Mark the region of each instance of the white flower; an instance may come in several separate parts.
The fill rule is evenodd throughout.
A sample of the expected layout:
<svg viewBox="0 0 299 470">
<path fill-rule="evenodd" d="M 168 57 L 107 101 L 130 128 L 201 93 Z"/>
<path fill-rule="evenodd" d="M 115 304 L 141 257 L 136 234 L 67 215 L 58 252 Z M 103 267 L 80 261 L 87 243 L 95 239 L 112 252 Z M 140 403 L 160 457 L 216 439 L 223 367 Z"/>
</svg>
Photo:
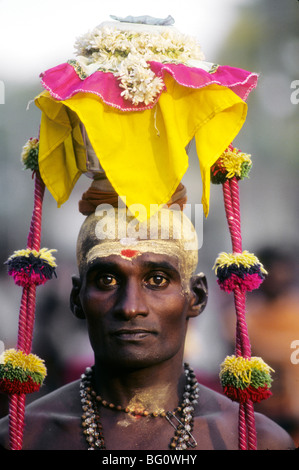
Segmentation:
<svg viewBox="0 0 299 470">
<path fill-rule="evenodd" d="M 155 75 L 150 69 L 148 62 L 152 61 L 187 64 L 189 60 L 203 60 L 204 57 L 195 39 L 183 35 L 168 31 L 161 34 L 152 34 L 145 32 L 120 31 L 109 27 L 105 27 L 88 33 L 77 40 L 75 46 L 77 57 L 77 61 L 85 74 L 89 75 L 97 70 L 110 71 L 120 80 L 120 86 L 124 90 L 120 93 L 126 100 L 130 100 L 135 104 L 142 102 L 146 104 L 152 103 L 157 95 L 163 90 L 164 86 L 163 80 Z"/>
</svg>

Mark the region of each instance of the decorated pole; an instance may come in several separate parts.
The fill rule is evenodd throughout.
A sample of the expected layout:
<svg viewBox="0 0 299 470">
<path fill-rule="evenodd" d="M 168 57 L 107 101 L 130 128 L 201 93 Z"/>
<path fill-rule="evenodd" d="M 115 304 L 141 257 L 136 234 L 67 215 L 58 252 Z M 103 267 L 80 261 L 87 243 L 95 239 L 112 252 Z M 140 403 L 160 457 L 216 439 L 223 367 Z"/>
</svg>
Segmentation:
<svg viewBox="0 0 299 470">
<path fill-rule="evenodd" d="M 0 390 L 9 395 L 9 414 L 10 420 L 9 437 L 11 450 L 22 450 L 26 394 L 39 391 L 47 372 L 43 360 L 31 353 L 35 317 L 36 297 L 36 287 L 44 283 L 55 275 L 56 264 L 51 252 L 56 250 L 40 249 L 42 216 L 42 209 L 45 186 L 38 172 L 38 139 L 30 139 L 23 149 L 22 158 L 25 168 L 31 169 L 35 180 L 34 199 L 34 205 L 30 228 L 28 236 L 26 249 L 16 251 L 7 259 L 8 274 L 13 277 L 15 284 L 23 288 L 19 315 L 18 336 L 16 349 L 8 349 L 1 355 L 0 366 Z"/>
<path fill-rule="evenodd" d="M 222 184 L 225 210 L 232 243 L 233 253 L 221 253 L 216 260 L 214 267 L 217 277 L 217 281 L 221 289 L 229 293 L 233 292 L 236 314 L 236 338 L 235 355 L 227 357 L 221 366 L 220 377 L 224 392 L 231 400 L 239 402 L 239 450 L 256 450 L 257 446 L 254 410 L 253 404 L 271 396 L 270 388 L 272 380 L 270 374 L 273 370 L 260 358 L 251 356 L 251 348 L 246 319 L 246 292 L 251 291 L 259 287 L 267 273 L 255 255 L 243 250 L 242 243 L 239 192 L 239 180 L 247 177 L 252 165 L 250 156 L 230 146 L 211 168 L 211 181 L 215 184 Z"/>
</svg>

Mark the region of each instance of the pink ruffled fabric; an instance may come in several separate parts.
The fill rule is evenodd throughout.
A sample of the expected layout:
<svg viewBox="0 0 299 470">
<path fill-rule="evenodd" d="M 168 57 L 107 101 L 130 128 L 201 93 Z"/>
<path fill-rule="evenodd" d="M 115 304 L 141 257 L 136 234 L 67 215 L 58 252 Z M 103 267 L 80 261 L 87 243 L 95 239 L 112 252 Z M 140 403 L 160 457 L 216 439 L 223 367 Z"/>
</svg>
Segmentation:
<svg viewBox="0 0 299 470">
<path fill-rule="evenodd" d="M 208 85 L 215 84 L 229 88 L 237 94 L 241 99 L 246 100 L 251 90 L 256 87 L 257 83 L 258 75 L 254 73 L 241 69 L 228 66 L 218 66 L 215 72 L 208 72 L 200 68 L 190 67 L 180 64 L 163 64 L 156 62 L 152 62 L 150 63 L 152 71 L 158 76 L 162 77 L 164 73 L 170 73 L 176 82 L 183 86 L 193 88 L 201 88 Z"/>
<path fill-rule="evenodd" d="M 161 93 L 157 96 L 154 102 L 147 105 L 141 103 L 134 105 L 129 101 L 124 99 L 121 95 L 122 90 L 119 86 L 119 80 L 110 72 L 97 71 L 83 80 L 78 75 L 72 65 L 68 63 L 64 63 L 48 70 L 40 75 L 43 87 L 48 90 L 52 97 L 57 100 L 66 100 L 79 93 L 91 93 L 100 97 L 104 103 L 108 105 L 123 111 L 144 111 L 142 110 L 153 108 L 158 100 Z M 157 76 L 163 77 L 166 72 L 171 75 L 177 83 L 185 87 L 198 89 L 213 84 L 215 84 L 227 87 L 236 93 L 241 99 L 245 100 L 250 92 L 257 84 L 258 75 L 241 69 L 228 66 L 218 66 L 215 72 L 211 73 L 199 68 L 191 67 L 180 64 L 164 64 L 157 62 L 150 62 L 150 66 L 152 70 Z"/>
</svg>

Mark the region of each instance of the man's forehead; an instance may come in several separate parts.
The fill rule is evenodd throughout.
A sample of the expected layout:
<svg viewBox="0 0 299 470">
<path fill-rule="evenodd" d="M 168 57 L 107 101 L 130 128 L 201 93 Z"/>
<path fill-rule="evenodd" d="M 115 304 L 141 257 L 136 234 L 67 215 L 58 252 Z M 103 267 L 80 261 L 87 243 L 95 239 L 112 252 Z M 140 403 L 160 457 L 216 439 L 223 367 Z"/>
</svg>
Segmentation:
<svg viewBox="0 0 299 470">
<path fill-rule="evenodd" d="M 181 255 L 180 251 L 176 245 L 176 244 L 169 241 L 164 241 L 158 240 L 154 241 L 146 240 L 135 240 L 129 244 L 128 243 L 124 243 L 120 240 L 109 241 L 105 240 L 94 244 L 86 254 L 86 264 L 89 265 L 97 260 L 105 259 L 124 260 L 131 261 L 141 257 L 141 262 L 147 262 L 150 260 L 164 262 L 167 260 L 175 266 L 179 266 L 179 259 Z"/>
<path fill-rule="evenodd" d="M 96 256 L 87 263 L 87 271 L 94 268 L 111 267 L 111 268 L 124 267 L 129 265 L 133 267 L 137 267 L 147 269 L 163 269 L 180 274 L 180 264 L 178 258 L 175 256 L 167 254 L 162 254 L 147 252 L 142 253 L 135 251 L 137 252 L 128 254 L 129 253 L 111 254 L 108 256 Z"/>
<path fill-rule="evenodd" d="M 115 212 L 111 210 L 107 212 L 107 217 L 100 218 L 95 214 L 90 215 L 83 224 L 80 231 L 77 244 L 77 257 L 79 270 L 81 274 L 86 270 L 87 265 L 96 258 L 106 257 L 110 255 L 117 255 L 130 260 L 142 253 L 150 253 L 173 257 L 177 259 L 179 270 L 181 277 L 188 281 L 196 268 L 197 264 L 198 247 L 197 242 L 196 232 L 190 220 L 188 220 L 190 231 L 183 230 L 183 225 L 179 231 L 181 217 L 187 218 L 181 214 L 177 214 L 168 210 L 165 211 L 161 210 L 159 225 L 162 230 L 158 234 L 150 232 L 152 227 L 148 227 L 149 231 L 135 230 L 126 231 L 120 229 L 119 225 L 129 226 L 132 221 L 132 217 L 123 219 L 119 217 L 121 210 Z M 169 216 L 169 230 L 166 230 L 163 224 L 162 214 Z"/>
</svg>

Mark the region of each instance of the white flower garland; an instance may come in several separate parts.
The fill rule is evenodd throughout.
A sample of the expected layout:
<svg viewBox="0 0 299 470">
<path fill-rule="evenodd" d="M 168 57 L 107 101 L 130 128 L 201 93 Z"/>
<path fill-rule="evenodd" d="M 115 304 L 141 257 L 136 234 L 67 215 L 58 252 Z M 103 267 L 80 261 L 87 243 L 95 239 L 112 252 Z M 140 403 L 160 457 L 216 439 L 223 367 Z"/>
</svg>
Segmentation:
<svg viewBox="0 0 299 470">
<path fill-rule="evenodd" d="M 141 102 L 147 104 L 152 103 L 157 95 L 164 87 L 163 80 L 155 75 L 150 68 L 148 62 L 155 61 L 162 63 L 177 63 L 186 64 L 190 60 L 204 60 L 203 54 L 195 39 L 172 31 L 165 31 L 158 34 L 151 34 L 147 32 L 136 32 L 119 30 L 108 27 L 97 28 L 77 39 L 75 46 L 77 58 L 75 66 L 82 78 L 90 75 L 97 70 L 113 73 L 120 81 L 120 87 L 124 89 L 120 95 L 136 105 Z"/>
</svg>

